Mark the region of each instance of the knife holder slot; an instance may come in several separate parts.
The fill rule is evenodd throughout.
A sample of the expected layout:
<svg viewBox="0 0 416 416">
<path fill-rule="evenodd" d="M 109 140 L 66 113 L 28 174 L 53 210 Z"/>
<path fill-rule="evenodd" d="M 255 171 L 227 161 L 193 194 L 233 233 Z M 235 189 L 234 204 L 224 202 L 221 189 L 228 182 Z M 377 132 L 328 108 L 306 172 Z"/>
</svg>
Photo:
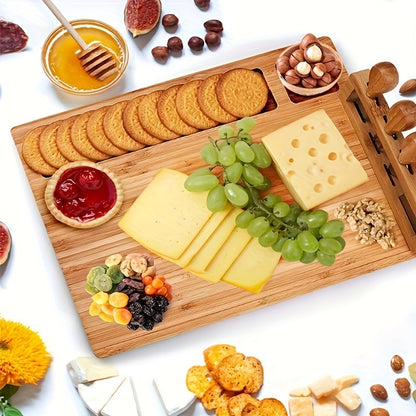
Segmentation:
<svg viewBox="0 0 416 416">
<path fill-rule="evenodd" d="M 357 133 L 359 139 L 376 174 L 378 180 L 385 193 L 386 197 L 401 231 L 410 250 L 416 252 L 416 179 L 411 165 L 403 165 L 398 162 L 398 157 L 403 136 L 400 132 L 391 136 L 385 132 L 385 126 L 387 122 L 389 108 L 382 94 L 372 99 L 366 94 L 368 83 L 369 70 L 364 70 L 350 75 L 348 80 L 342 87 L 340 93 L 342 97 L 341 101 Z"/>
</svg>

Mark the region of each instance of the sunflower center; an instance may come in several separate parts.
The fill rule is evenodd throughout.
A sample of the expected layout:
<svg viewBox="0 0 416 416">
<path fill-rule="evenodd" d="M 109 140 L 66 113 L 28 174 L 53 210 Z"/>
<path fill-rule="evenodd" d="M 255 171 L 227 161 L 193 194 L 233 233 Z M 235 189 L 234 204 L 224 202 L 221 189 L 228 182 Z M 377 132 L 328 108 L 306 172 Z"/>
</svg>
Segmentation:
<svg viewBox="0 0 416 416">
<path fill-rule="evenodd" d="M 0 350 L 7 350 L 9 349 L 8 344 L 4 341 L 0 341 Z"/>
</svg>

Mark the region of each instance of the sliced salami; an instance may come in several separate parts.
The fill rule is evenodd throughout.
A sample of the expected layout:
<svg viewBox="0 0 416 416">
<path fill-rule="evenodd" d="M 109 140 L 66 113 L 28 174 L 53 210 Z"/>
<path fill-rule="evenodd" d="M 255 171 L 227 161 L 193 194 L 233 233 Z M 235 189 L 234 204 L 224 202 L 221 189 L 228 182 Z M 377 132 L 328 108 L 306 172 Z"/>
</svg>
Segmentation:
<svg viewBox="0 0 416 416">
<path fill-rule="evenodd" d="M 18 25 L 14 23 L 3 20 L 0 20 L 0 54 L 2 54 L 19 51 L 25 48 L 28 40 L 28 37 L 22 28 Z"/>
</svg>

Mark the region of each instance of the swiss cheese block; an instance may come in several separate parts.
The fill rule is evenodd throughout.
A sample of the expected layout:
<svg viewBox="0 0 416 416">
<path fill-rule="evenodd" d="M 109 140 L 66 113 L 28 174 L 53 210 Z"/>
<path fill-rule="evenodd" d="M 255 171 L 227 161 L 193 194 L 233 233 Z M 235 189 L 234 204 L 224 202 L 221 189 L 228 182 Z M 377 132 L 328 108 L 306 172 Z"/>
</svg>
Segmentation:
<svg viewBox="0 0 416 416">
<path fill-rule="evenodd" d="M 280 254 L 269 247 L 264 247 L 259 244 L 258 239 L 254 238 L 253 237 L 222 278 L 221 280 L 257 294 L 260 291 L 272 274 L 280 259 Z"/>
<path fill-rule="evenodd" d="M 275 168 L 294 199 L 305 210 L 310 209 L 363 183 L 368 180 L 367 174 L 348 146 L 343 137 L 325 111 L 321 109 L 283 127 L 264 137 L 262 141 L 273 159 Z"/>
<path fill-rule="evenodd" d="M 172 259 L 178 259 L 186 249 L 212 215 L 206 206 L 207 192 L 195 193 L 187 191 L 184 186 L 187 175 L 175 170 L 164 168 L 159 171 L 122 218 L 119 223 L 121 229 L 140 244 L 150 250 L 159 253 Z"/>
</svg>

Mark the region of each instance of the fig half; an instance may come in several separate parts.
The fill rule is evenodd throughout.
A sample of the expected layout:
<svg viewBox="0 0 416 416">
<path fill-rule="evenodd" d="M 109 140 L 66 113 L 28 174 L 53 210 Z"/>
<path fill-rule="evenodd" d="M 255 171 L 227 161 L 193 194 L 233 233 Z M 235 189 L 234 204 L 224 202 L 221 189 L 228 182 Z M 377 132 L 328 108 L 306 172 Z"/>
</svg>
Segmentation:
<svg viewBox="0 0 416 416">
<path fill-rule="evenodd" d="M 162 6 L 160 0 L 128 0 L 125 6 L 124 13 L 124 19 L 126 28 L 131 32 L 134 37 L 148 33 L 157 25 L 160 19 Z"/>
<path fill-rule="evenodd" d="M 0 221 L 0 265 L 3 265 L 8 259 L 11 247 L 11 236 L 9 231 L 7 227 L 4 223 Z"/>
</svg>

